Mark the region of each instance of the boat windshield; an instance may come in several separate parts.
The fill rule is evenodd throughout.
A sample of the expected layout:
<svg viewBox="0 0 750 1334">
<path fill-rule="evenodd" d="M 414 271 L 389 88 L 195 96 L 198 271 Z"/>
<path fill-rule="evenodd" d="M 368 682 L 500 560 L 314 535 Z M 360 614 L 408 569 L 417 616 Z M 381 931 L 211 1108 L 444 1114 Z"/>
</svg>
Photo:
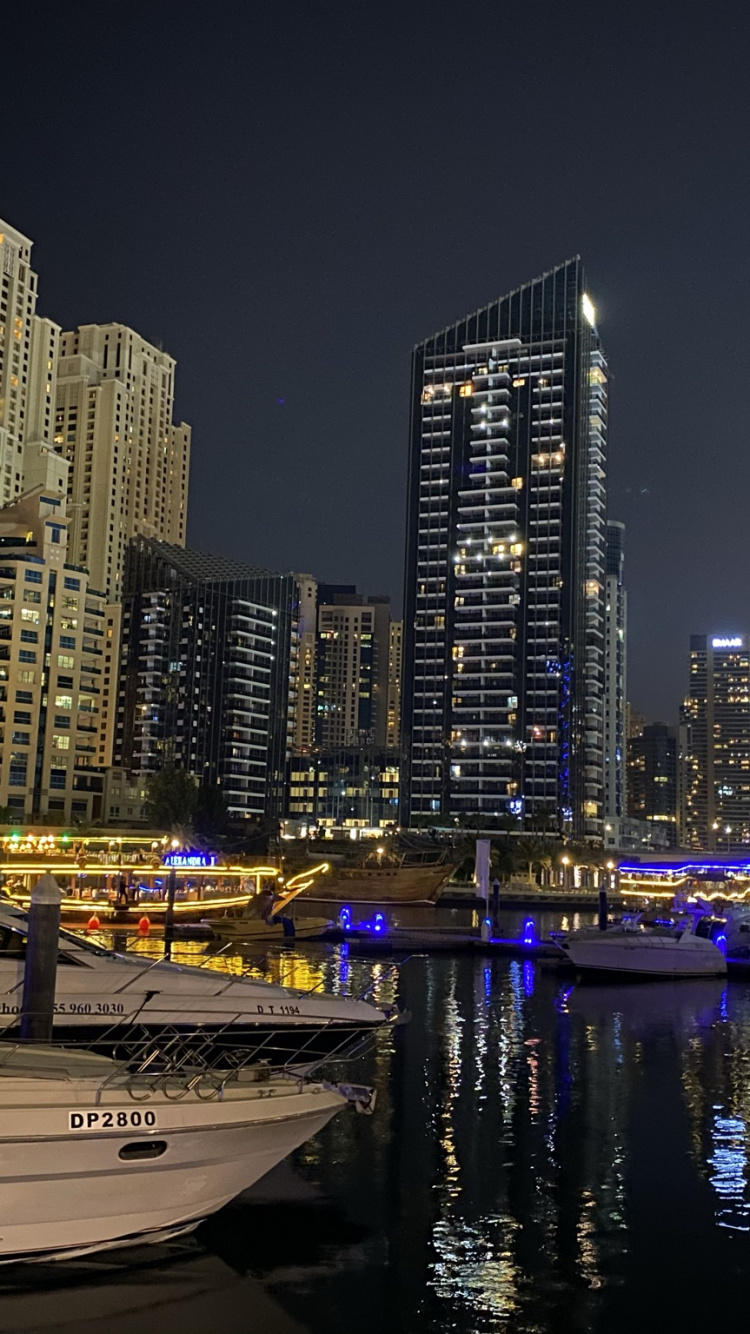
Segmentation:
<svg viewBox="0 0 750 1334">
<path fill-rule="evenodd" d="M 115 952 L 60 927 L 59 932 L 59 939 L 64 951 L 65 946 L 100 957 L 114 957 Z M 0 920 L 0 932 L 3 938 L 13 937 L 17 940 L 22 942 L 22 953 L 17 952 L 17 957 L 22 957 L 25 952 L 25 940 L 28 933 L 28 914 L 14 913 L 12 919 L 5 915 Z M 0 942 L 0 953 L 4 957 L 8 957 L 10 951 L 8 947 Z"/>
</svg>

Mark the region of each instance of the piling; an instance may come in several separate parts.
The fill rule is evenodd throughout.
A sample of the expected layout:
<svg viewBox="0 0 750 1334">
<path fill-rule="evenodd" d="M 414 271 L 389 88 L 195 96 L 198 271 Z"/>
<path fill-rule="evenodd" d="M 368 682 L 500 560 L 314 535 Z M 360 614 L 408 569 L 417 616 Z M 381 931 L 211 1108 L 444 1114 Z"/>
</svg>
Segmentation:
<svg viewBox="0 0 750 1334">
<path fill-rule="evenodd" d="M 62 894 L 53 876 L 48 872 L 39 879 L 31 894 L 20 1025 L 20 1037 L 23 1042 L 51 1042 L 53 1033 L 53 1023 Z"/>
<path fill-rule="evenodd" d="M 485 916 L 489 903 L 489 884 L 491 843 L 489 839 L 483 839 L 477 838 L 475 846 L 475 883 L 477 897 L 484 900 L 485 910 Z"/>
<path fill-rule="evenodd" d="M 176 871 L 173 867 L 169 872 L 167 888 L 167 903 L 164 926 L 164 945 L 166 958 L 171 958 L 172 945 L 174 938 L 174 910 L 177 882 Z"/>
<path fill-rule="evenodd" d="M 606 885 L 602 885 L 599 889 L 598 920 L 599 931 L 604 931 L 607 929 L 608 919 L 608 898 Z"/>
</svg>

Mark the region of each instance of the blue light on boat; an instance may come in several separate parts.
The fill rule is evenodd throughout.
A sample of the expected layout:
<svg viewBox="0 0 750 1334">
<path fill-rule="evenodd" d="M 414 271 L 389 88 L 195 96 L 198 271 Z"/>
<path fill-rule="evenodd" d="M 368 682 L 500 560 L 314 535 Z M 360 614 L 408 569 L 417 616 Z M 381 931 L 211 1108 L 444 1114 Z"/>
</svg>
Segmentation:
<svg viewBox="0 0 750 1334">
<path fill-rule="evenodd" d="M 720 932 L 714 937 L 714 942 L 724 955 L 726 953 L 727 938 L 725 932 Z"/>
<path fill-rule="evenodd" d="M 349 906 L 343 906 L 340 911 L 339 916 L 339 921 L 341 929 L 345 931 L 351 929 L 351 910 Z"/>
<path fill-rule="evenodd" d="M 383 913 L 377 913 L 374 918 L 373 923 L 373 930 L 376 932 L 383 932 L 385 929 L 385 919 Z"/>
<path fill-rule="evenodd" d="M 522 944 L 525 946 L 532 946 L 536 943 L 535 936 L 535 924 L 533 919 L 528 918 L 524 921 L 522 935 Z"/>
</svg>

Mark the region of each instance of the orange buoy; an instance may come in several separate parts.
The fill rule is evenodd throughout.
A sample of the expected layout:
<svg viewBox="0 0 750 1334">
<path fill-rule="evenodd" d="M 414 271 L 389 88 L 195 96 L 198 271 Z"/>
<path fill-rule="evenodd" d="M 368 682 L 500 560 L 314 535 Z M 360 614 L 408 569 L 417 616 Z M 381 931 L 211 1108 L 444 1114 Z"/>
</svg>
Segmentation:
<svg viewBox="0 0 750 1334">
<path fill-rule="evenodd" d="M 138 927 L 138 934 L 142 936 L 148 935 L 150 930 L 150 919 L 145 915 L 139 920 Z"/>
<path fill-rule="evenodd" d="M 98 930 L 100 927 L 100 922 L 98 917 L 94 913 L 89 919 L 87 923 L 87 930 Z"/>
</svg>

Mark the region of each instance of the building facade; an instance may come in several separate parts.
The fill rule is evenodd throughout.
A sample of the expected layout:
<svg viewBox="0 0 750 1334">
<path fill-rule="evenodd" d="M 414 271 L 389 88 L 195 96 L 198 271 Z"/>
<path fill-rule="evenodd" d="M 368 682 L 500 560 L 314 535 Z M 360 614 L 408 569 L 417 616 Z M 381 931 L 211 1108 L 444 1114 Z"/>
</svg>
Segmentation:
<svg viewBox="0 0 750 1334">
<path fill-rule="evenodd" d="M 351 747 L 363 739 L 381 748 L 387 743 L 390 678 L 391 626 L 389 598 L 380 596 L 366 597 L 351 587 L 320 584 L 318 588 L 318 628 L 316 682 L 317 702 L 315 736 L 316 745 L 326 748 Z"/>
<path fill-rule="evenodd" d="M 101 704 L 105 609 L 105 596 L 92 588 L 86 570 L 67 561 L 67 525 L 64 496 L 46 496 L 40 487 L 0 510 L 0 693 L 4 702 L 0 767 L 0 805 L 9 807 L 19 820 L 35 818 L 59 823 L 101 816 L 102 774 L 97 768 L 102 723 Z"/>
<path fill-rule="evenodd" d="M 667 846 L 676 846 L 678 839 L 678 741 L 675 731 L 662 723 L 646 724 L 639 734 L 629 739 L 627 767 L 628 816 L 638 819 L 663 825 Z"/>
<path fill-rule="evenodd" d="M 296 701 L 299 582 L 294 575 L 279 575 L 141 536 L 129 545 L 124 592 L 120 681 L 115 745 L 116 763 L 130 773 L 146 776 L 172 764 L 193 773 L 201 784 L 221 786 L 233 818 L 284 814 L 288 760 L 292 749 Z"/>
<path fill-rule="evenodd" d="M 46 468 L 40 476 L 38 458 L 40 451 L 52 448 L 56 363 L 60 327 L 37 314 L 37 276 L 31 267 L 32 242 L 16 229 L 0 220 L 0 505 L 6 505 L 38 484 L 50 485 Z M 55 493 L 65 494 L 68 469 L 63 469 L 55 480 Z M 36 472 L 27 476 L 28 461 L 35 463 Z"/>
<path fill-rule="evenodd" d="M 306 754 L 295 753 L 291 761 L 288 813 L 291 821 L 298 828 L 347 832 L 372 833 L 390 828 L 398 822 L 399 756 L 397 749 L 378 749 L 371 745 L 358 745 L 323 751 L 316 749 Z"/>
<path fill-rule="evenodd" d="M 398 749 L 400 742 L 401 720 L 401 689 L 403 666 L 403 621 L 391 621 L 390 625 L 386 740 L 387 748 Z"/>
<path fill-rule="evenodd" d="M 581 263 L 577 257 L 417 345 L 413 358 L 404 630 L 404 684 L 402 704 L 402 824 L 436 816 L 517 814 L 523 819 L 552 812 L 560 829 L 579 837 L 602 838 L 603 818 L 607 371 Z"/>
<path fill-rule="evenodd" d="M 689 847 L 707 851 L 746 852 L 750 843 L 750 635 L 691 635 L 690 648 L 690 685 L 682 716 L 685 729 L 685 839 Z"/>
<path fill-rule="evenodd" d="M 317 614 L 317 582 L 312 576 L 299 575 L 298 655 L 296 707 L 294 729 L 294 747 L 298 750 L 310 749 L 315 743 L 316 707 Z"/>
<path fill-rule="evenodd" d="M 185 546 L 190 447 L 190 427 L 173 423 L 175 360 L 123 325 L 85 325 L 60 337 L 53 440 L 56 450 L 69 462 L 68 509 L 71 519 L 70 542 L 73 559 L 88 567 L 95 585 L 105 590 L 110 602 L 119 602 L 128 540 L 140 534 Z"/>
<path fill-rule="evenodd" d="M 607 526 L 605 605 L 605 681 L 604 704 L 604 792 L 605 823 L 627 814 L 627 737 L 626 733 L 627 667 L 627 598 L 624 582 L 624 524 L 609 520 Z"/>
</svg>

